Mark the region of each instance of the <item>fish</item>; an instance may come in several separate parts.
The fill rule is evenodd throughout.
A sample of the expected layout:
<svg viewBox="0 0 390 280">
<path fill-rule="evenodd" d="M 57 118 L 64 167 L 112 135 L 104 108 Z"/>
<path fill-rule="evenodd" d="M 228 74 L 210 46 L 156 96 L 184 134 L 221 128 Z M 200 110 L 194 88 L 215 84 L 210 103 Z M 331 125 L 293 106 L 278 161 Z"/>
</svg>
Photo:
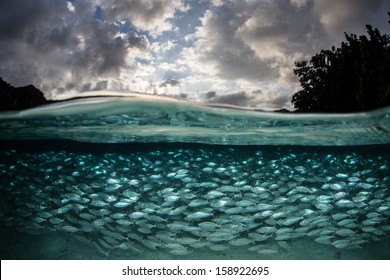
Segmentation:
<svg viewBox="0 0 390 280">
<path fill-rule="evenodd" d="M 332 244 L 332 240 L 331 239 L 335 238 L 332 236 L 323 235 L 325 236 L 321 236 L 314 239 L 317 242 L 321 244 L 329 245 Z"/>
<path fill-rule="evenodd" d="M 213 230 L 217 228 L 221 228 L 219 227 L 221 226 L 213 222 L 202 222 L 198 224 L 199 228 L 200 228 L 204 230 Z"/>
<path fill-rule="evenodd" d="M 280 253 L 276 250 L 270 249 L 260 249 L 262 250 L 258 250 L 257 253 L 261 255 L 267 255 Z"/>
<path fill-rule="evenodd" d="M 203 211 L 199 211 L 197 212 L 191 213 L 186 216 L 185 219 L 188 220 L 197 220 L 205 218 L 212 216 L 212 215 L 213 214 L 209 213 Z"/>
<path fill-rule="evenodd" d="M 170 253 L 174 255 L 178 255 L 180 256 L 182 255 L 186 255 L 190 254 L 190 251 L 186 249 L 176 249 L 174 250 L 170 250 Z"/>
<path fill-rule="evenodd" d="M 297 223 L 302 220 L 302 217 L 290 217 L 288 218 L 283 221 L 282 222 L 281 224 L 285 226 L 290 226 Z"/>
<path fill-rule="evenodd" d="M 309 238 L 315 242 L 339 249 L 355 249 L 371 241 L 381 240 L 389 233 L 390 201 L 388 186 L 390 179 L 388 175 L 389 159 L 385 157 L 367 160 L 365 155 L 357 155 L 347 158 L 334 154 L 294 152 L 294 156 L 290 153 L 254 151 L 239 152 L 238 148 L 225 149 L 221 152 L 204 149 L 162 149 L 156 148 L 149 151 L 132 151 L 126 156 L 119 153 L 72 153 L 68 151 L 26 154 L 0 152 L 0 158 L 11 164 L 0 165 L 2 175 L 0 221 L 6 226 L 14 227 L 21 231 L 37 234 L 52 231 L 65 234 L 69 237 L 73 235 L 106 256 L 129 252 L 138 254 L 144 250 L 160 250 L 177 256 L 197 253 L 199 249 L 225 252 L 239 248 L 263 255 L 279 253 L 279 249 L 286 250 L 294 239 Z M 45 177 L 38 176 L 25 183 L 32 169 L 37 164 Z M 355 161 L 353 168 L 346 166 L 344 159 L 349 163 Z"/>
<path fill-rule="evenodd" d="M 174 250 L 186 250 L 186 247 L 179 243 L 167 243 L 162 246 L 165 248 L 166 248 Z"/>
<path fill-rule="evenodd" d="M 255 242 L 259 242 L 264 241 L 270 238 L 270 236 L 265 235 L 257 233 L 258 232 L 250 232 L 249 234 L 248 232 L 248 237 Z"/>
<path fill-rule="evenodd" d="M 342 229 L 337 230 L 335 233 L 340 236 L 345 237 L 352 236 L 354 233 L 355 232 L 350 229 L 346 228 L 342 228 Z"/>
<path fill-rule="evenodd" d="M 67 226 L 63 226 L 62 228 L 65 232 L 74 233 L 79 232 L 80 230 L 80 229 L 70 225 L 65 225 Z"/>
<path fill-rule="evenodd" d="M 181 238 L 177 238 L 174 240 L 180 244 L 185 245 L 190 245 L 195 243 L 199 241 L 199 239 L 188 237 L 179 237 Z"/>
<path fill-rule="evenodd" d="M 186 212 L 187 210 L 187 206 L 185 205 L 181 205 L 183 206 L 177 206 L 179 207 L 170 210 L 167 214 L 171 216 L 175 216 L 180 215 Z M 159 218 L 162 219 L 163 221 L 163 218 Z M 156 221 L 158 221 L 157 219 Z M 161 221 L 160 219 L 159 221 Z"/>
<path fill-rule="evenodd" d="M 254 243 L 254 240 L 252 240 L 248 238 L 238 238 L 236 239 L 230 240 L 229 243 L 230 244 L 234 246 L 244 246 L 249 244 Z"/>
</svg>

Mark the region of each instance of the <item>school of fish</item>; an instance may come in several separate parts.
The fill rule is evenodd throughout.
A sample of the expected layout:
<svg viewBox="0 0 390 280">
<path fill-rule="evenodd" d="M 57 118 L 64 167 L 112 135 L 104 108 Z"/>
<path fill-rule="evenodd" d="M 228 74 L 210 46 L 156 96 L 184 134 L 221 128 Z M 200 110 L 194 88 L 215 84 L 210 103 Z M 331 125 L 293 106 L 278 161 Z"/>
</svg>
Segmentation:
<svg viewBox="0 0 390 280">
<path fill-rule="evenodd" d="M 165 250 L 174 255 L 194 254 L 198 248 L 220 251 L 231 250 L 238 246 L 244 247 L 261 255 L 278 254 L 278 249 L 266 245 L 276 242 L 282 247 L 287 247 L 291 239 L 306 238 L 341 249 L 362 248 L 367 242 L 380 240 L 390 233 L 390 165 L 388 157 L 377 155 L 369 157 L 354 153 L 342 154 L 311 152 L 282 153 L 277 151 L 247 150 L 228 147 L 216 150 L 199 148 L 153 149 L 147 151 L 84 153 L 68 151 L 51 151 L 30 153 L 13 150 L 0 151 L 0 223 L 31 234 L 62 232 L 92 246 L 102 254 L 108 257 L 112 254 L 128 251 L 138 253 L 148 250 Z"/>
</svg>

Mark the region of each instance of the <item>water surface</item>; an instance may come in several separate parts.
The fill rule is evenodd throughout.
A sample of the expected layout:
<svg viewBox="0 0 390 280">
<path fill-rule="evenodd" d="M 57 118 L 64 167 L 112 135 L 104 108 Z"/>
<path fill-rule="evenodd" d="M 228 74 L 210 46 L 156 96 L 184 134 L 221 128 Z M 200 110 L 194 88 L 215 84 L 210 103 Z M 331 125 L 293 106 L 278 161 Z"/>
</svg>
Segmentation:
<svg viewBox="0 0 390 280">
<path fill-rule="evenodd" d="M 234 145 L 296 145 L 315 146 L 334 145 L 347 146 L 381 144 L 390 144 L 390 108 L 365 113 L 347 114 L 292 114 L 264 112 L 230 107 L 201 105 L 182 101 L 146 96 L 132 97 L 105 97 L 81 99 L 59 103 L 15 113 L 0 113 L 0 139 L 18 140 L 31 139 L 67 139 L 85 142 L 106 143 L 121 143 L 140 142 L 145 143 L 176 142 Z"/>
</svg>

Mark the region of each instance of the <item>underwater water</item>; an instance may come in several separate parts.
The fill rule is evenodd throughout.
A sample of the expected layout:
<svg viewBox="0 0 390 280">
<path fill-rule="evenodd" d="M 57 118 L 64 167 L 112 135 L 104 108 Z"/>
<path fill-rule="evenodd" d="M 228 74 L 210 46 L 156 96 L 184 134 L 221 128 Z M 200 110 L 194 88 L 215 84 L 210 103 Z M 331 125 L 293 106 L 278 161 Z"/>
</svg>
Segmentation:
<svg viewBox="0 0 390 280">
<path fill-rule="evenodd" d="M 358 114 L 311 115 L 281 114 L 194 104 L 170 100 L 135 97 L 131 98 L 114 98 L 110 97 L 75 100 L 20 112 L 0 113 L 0 255 L 2 259 L 390 259 L 390 154 L 390 108 Z"/>
</svg>

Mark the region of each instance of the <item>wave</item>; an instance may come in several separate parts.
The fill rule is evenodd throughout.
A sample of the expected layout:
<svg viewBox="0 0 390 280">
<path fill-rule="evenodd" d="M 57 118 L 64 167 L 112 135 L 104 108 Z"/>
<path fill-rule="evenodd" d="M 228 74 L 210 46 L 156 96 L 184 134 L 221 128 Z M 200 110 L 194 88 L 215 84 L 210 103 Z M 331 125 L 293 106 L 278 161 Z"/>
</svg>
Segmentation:
<svg viewBox="0 0 390 280">
<path fill-rule="evenodd" d="M 140 95 L 134 95 L 123 97 L 95 97 L 70 100 L 18 112 L 5 112 L 0 114 L 0 140 L 24 140 L 53 139 L 70 140 L 95 143 L 146 143 L 171 142 L 194 143 L 226 145 L 286 145 L 321 146 L 350 146 L 363 145 L 390 144 L 390 107 L 368 112 L 341 114 L 296 114 L 265 112 L 236 107 L 212 104 L 201 104 L 160 97 Z"/>
</svg>

